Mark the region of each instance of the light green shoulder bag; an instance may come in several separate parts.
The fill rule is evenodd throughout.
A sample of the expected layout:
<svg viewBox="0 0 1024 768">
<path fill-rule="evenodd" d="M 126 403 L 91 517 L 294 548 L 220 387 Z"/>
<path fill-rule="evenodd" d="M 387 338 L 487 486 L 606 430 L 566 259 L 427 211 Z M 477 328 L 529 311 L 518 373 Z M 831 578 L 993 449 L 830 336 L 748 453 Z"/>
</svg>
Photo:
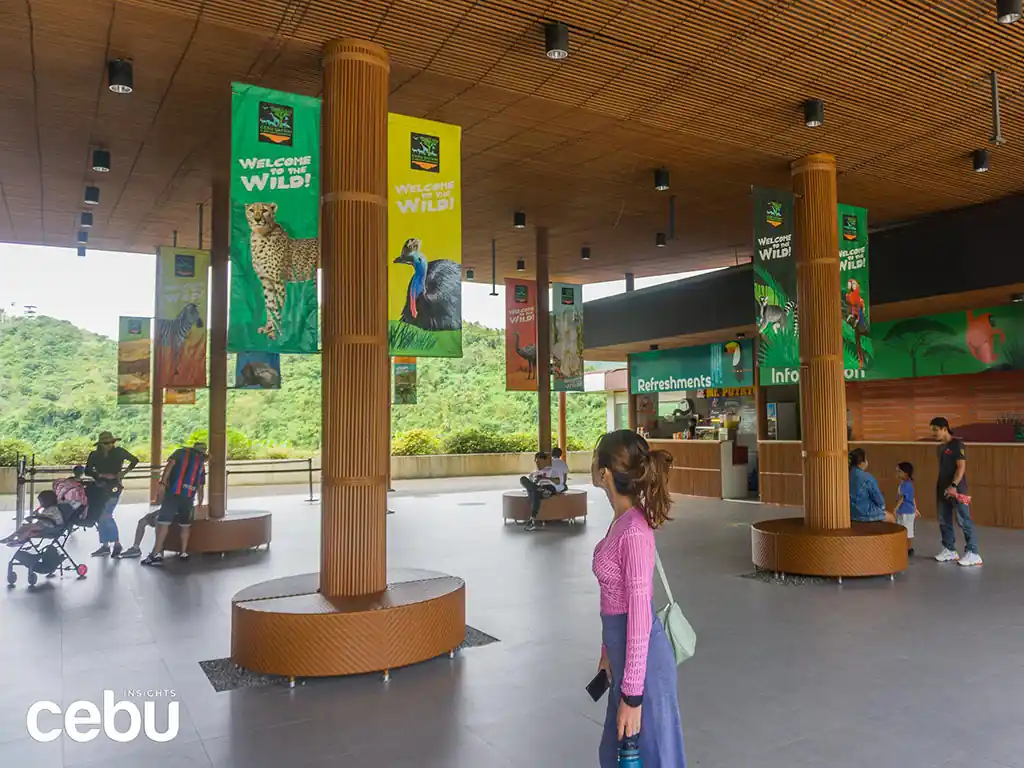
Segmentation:
<svg viewBox="0 0 1024 768">
<path fill-rule="evenodd" d="M 693 656 L 695 652 L 696 640 L 696 633 L 684 615 L 680 607 L 674 600 L 660 557 L 656 548 L 656 567 L 668 600 L 664 608 L 657 611 L 657 616 L 663 625 L 670 644 L 673 650 L 677 666 Z"/>
</svg>

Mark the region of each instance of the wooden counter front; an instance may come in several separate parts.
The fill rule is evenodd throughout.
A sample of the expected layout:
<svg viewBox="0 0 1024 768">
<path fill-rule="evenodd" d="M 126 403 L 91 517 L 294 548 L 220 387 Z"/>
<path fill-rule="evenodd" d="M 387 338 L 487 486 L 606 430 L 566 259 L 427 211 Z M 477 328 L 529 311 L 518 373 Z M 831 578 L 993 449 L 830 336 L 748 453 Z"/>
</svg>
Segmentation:
<svg viewBox="0 0 1024 768">
<path fill-rule="evenodd" d="M 967 478 L 973 520 L 980 525 L 1010 528 L 1024 528 L 1024 443 L 967 443 Z M 890 511 L 895 504 L 897 487 L 896 464 L 907 460 L 914 465 L 918 506 L 923 516 L 932 519 L 936 518 L 937 444 L 930 442 L 876 442 L 854 441 L 849 446 L 864 448 L 869 464 L 868 470 L 877 479 Z M 801 443 L 794 441 L 760 441 L 759 446 L 759 485 L 762 502 L 799 506 L 802 502 L 802 476 Z"/>
<path fill-rule="evenodd" d="M 720 442 L 707 440 L 682 440 L 648 439 L 651 448 L 668 451 L 673 457 L 673 465 L 670 471 L 669 487 L 670 493 L 717 498 L 722 498 L 721 460 L 722 450 Z"/>
</svg>

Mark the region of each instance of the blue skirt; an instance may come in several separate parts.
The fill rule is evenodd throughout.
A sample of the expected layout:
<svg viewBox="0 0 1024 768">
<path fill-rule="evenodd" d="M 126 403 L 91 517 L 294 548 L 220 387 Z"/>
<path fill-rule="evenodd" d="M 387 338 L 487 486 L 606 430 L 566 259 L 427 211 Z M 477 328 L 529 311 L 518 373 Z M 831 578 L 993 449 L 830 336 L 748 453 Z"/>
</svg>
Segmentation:
<svg viewBox="0 0 1024 768">
<path fill-rule="evenodd" d="M 677 670 L 673 652 L 661 622 L 654 616 L 649 646 L 643 695 L 639 744 L 642 768 L 685 768 L 686 763 L 677 688 Z M 620 687 L 625 664 L 627 616 L 602 616 L 603 640 L 613 672 L 613 683 L 610 689 L 604 730 L 599 751 L 600 768 L 615 768 L 618 758 L 617 715 L 621 692 Z"/>
</svg>

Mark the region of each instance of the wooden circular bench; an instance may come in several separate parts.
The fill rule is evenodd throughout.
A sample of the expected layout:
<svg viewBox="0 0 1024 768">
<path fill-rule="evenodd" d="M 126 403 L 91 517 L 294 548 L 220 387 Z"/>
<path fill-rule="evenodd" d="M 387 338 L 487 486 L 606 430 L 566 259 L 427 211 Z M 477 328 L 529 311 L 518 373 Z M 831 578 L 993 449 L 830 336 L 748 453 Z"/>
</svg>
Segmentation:
<svg viewBox="0 0 1024 768">
<path fill-rule="evenodd" d="M 587 519 L 587 494 L 584 490 L 571 488 L 542 501 L 537 519 L 539 521 L 568 521 L 573 524 L 577 519 Z M 525 490 L 514 490 L 503 493 L 503 521 L 524 522 L 530 520 L 531 505 Z"/>
<path fill-rule="evenodd" d="M 270 544 L 272 531 L 271 522 L 271 513 L 263 511 L 232 511 L 222 518 L 194 519 L 191 529 L 188 551 L 193 554 L 242 551 Z M 165 545 L 166 550 L 176 551 L 180 548 L 179 527 L 172 524 L 169 529 Z"/>
<path fill-rule="evenodd" d="M 752 525 L 752 560 L 757 567 L 779 573 L 832 577 L 860 577 L 890 575 L 906 570 L 908 563 L 906 530 L 901 526 L 890 522 L 853 523 L 850 528 L 834 530 L 814 530 L 807 528 L 802 517 L 761 521 Z"/>
</svg>

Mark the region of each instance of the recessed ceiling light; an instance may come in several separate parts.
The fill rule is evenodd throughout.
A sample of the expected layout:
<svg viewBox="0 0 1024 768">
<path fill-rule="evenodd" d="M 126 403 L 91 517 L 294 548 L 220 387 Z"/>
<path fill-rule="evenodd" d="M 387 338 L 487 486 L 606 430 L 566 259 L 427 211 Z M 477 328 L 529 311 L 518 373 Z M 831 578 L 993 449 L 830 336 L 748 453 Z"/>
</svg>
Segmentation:
<svg viewBox="0 0 1024 768">
<path fill-rule="evenodd" d="M 978 173 L 983 173 L 989 171 L 989 154 L 987 150 L 983 149 L 978 149 L 973 152 L 973 170 Z"/>
<path fill-rule="evenodd" d="M 133 88 L 133 67 L 131 59 L 115 59 L 108 62 L 108 86 L 110 91 L 120 94 L 128 94 L 132 92 Z"/>
<path fill-rule="evenodd" d="M 997 19 L 1000 24 L 1011 24 L 1016 22 L 1022 18 L 1022 0 L 997 0 Z"/>
<path fill-rule="evenodd" d="M 821 126 L 824 121 L 824 102 L 820 99 L 808 99 L 803 103 L 804 118 L 805 126 L 813 128 Z"/>
<path fill-rule="evenodd" d="M 92 169 L 97 172 L 104 173 L 109 172 L 111 168 L 111 155 L 108 150 L 100 149 L 95 149 L 92 155 Z"/>
<path fill-rule="evenodd" d="M 566 59 L 569 54 L 569 30 L 568 26 L 560 22 L 549 22 L 545 28 L 546 56 L 551 59 L 556 60 Z"/>
</svg>

